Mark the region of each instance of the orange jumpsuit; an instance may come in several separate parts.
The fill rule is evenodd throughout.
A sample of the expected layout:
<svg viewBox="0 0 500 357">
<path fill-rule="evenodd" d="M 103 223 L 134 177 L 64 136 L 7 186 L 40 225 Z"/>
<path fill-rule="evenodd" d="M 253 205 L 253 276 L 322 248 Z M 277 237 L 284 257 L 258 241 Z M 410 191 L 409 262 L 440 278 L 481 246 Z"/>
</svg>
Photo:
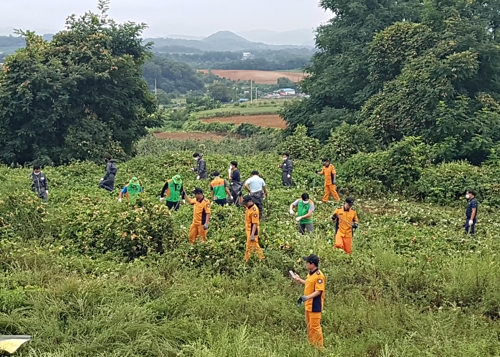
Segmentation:
<svg viewBox="0 0 500 357">
<path fill-rule="evenodd" d="M 323 168 L 319 174 L 324 176 L 324 195 L 322 199 L 323 203 L 327 203 L 331 194 L 336 201 L 340 201 L 340 198 L 336 190 L 336 184 L 333 183 L 334 179 L 334 176 L 336 176 L 336 170 L 334 165 L 330 164 L 327 166 L 323 166 Z"/>
<path fill-rule="evenodd" d="M 352 248 L 353 232 L 352 223 L 358 222 L 357 212 L 352 208 L 347 211 L 342 207 L 335 209 L 334 213 L 339 217 L 336 223 L 336 230 L 335 243 L 334 247 L 342 249 L 348 254 L 352 253 Z"/>
<path fill-rule="evenodd" d="M 202 241 L 206 243 L 206 239 L 208 231 L 204 229 L 203 225 L 205 224 L 207 216 L 211 213 L 210 206 L 210 201 L 204 198 L 200 201 L 186 197 L 187 201 L 194 206 L 193 213 L 193 219 L 192 223 L 190 227 L 189 236 L 189 240 L 191 244 L 195 243 L 197 236 L 200 236 Z"/>
<path fill-rule="evenodd" d="M 247 241 L 246 242 L 245 260 L 247 263 L 252 253 L 256 253 L 261 260 L 265 258 L 264 254 L 260 246 L 258 237 L 260 229 L 259 225 L 260 223 L 260 215 L 258 207 L 254 203 L 250 208 L 246 208 L 245 220 Z M 253 224 L 257 225 L 254 236 L 254 239 L 253 243 L 250 239 Z"/>
<path fill-rule="evenodd" d="M 308 339 L 310 343 L 320 349 L 324 348 L 322 329 L 320 324 L 321 320 L 325 297 L 325 293 L 326 279 L 323 273 L 318 268 L 314 271 L 309 273 L 305 282 L 304 295 L 307 296 L 317 291 L 321 291 L 320 295 L 312 299 L 307 300 L 305 303 L 305 318 L 306 322 Z"/>
</svg>

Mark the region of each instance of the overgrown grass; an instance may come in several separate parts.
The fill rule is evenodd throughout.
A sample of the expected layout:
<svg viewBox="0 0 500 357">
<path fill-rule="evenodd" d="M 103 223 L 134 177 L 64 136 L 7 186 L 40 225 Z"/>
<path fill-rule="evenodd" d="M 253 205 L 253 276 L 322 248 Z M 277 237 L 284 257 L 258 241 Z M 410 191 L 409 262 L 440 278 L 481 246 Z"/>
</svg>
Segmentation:
<svg viewBox="0 0 500 357">
<path fill-rule="evenodd" d="M 270 200 L 266 203 L 261 238 L 266 257 L 262 263 L 252 259 L 248 265 L 243 262 L 244 242 L 243 211 L 233 207 L 214 207 L 208 243 L 191 246 L 186 242 L 192 211 L 188 205 L 171 215 L 175 237 L 165 237 L 166 250 L 161 256 L 154 252 L 129 262 L 119 251 L 100 252 L 97 246 L 82 251 L 80 243 L 96 238 L 87 229 L 106 221 L 110 224 L 120 218 L 123 226 L 114 233 L 119 237 L 131 227 L 123 215 L 127 210 L 125 204 L 118 204 L 115 197 L 95 188 L 103 168 L 86 162 L 44 170 L 51 181 L 51 196 L 48 204 L 33 203 L 34 207 L 41 206 L 46 214 L 29 213 L 26 192 L 28 170 L 0 168 L 4 183 L 0 190 L 0 327 L 3 334 L 33 334 L 33 340 L 20 349 L 18 356 L 74 357 L 87 356 L 211 356 L 243 357 L 320 355 L 307 344 L 303 311 L 294 304 L 303 289 L 290 282 L 287 271 L 292 268 L 304 277 L 305 271 L 301 257 L 312 252 L 321 256 L 321 268 L 327 277 L 326 305 L 323 320 L 327 356 L 498 356 L 500 352 L 500 267 L 498 263 L 500 228 L 495 210 L 481 206 L 477 236 L 472 240 L 462 234 L 463 204 L 444 206 L 403 201 L 391 196 L 378 199 L 355 197 L 360 220 L 351 257 L 332 249 L 333 226 L 329 220 L 335 204 L 318 205 L 315 217 L 316 235 L 303 237 L 296 233 L 294 218 L 287 213 L 289 203 L 307 189 L 315 201 L 322 193 L 321 181 L 311 181 L 307 173 L 313 170 L 314 163 L 297 161 L 297 187 L 289 191 L 280 187 L 280 174 L 275 164 L 276 156 L 263 154 L 236 157 L 226 153 L 222 155 L 207 155 L 208 168 L 223 170 L 231 158 L 240 161 L 243 178 L 257 167 L 269 184 Z M 180 172 L 189 191 L 197 184 L 207 189 L 207 182 L 196 182 L 189 169 L 191 162 L 190 152 L 170 151 L 119 164 L 117 186 L 123 184 L 133 175 L 139 175 L 145 188 L 144 207 L 159 205 L 158 194 L 164 180 Z M 62 230 L 70 226 L 82 232 L 73 236 L 61 235 Z M 104 223 L 100 229 L 112 234 L 117 226 Z M 87 211 L 103 217 L 84 220 Z M 4 199 L 18 194 L 18 205 Z M 8 224 L 17 224 L 15 231 L 4 227 Z"/>
<path fill-rule="evenodd" d="M 272 103 L 269 101 L 257 101 L 253 103 L 243 103 L 239 105 L 230 104 L 214 109 L 197 112 L 191 114 L 193 118 L 197 119 L 210 118 L 215 117 L 219 113 L 223 113 L 226 115 L 233 114 L 234 116 L 245 115 L 254 115 L 277 114 L 281 109 L 284 105 L 285 101 L 281 100 L 277 100 Z"/>
</svg>

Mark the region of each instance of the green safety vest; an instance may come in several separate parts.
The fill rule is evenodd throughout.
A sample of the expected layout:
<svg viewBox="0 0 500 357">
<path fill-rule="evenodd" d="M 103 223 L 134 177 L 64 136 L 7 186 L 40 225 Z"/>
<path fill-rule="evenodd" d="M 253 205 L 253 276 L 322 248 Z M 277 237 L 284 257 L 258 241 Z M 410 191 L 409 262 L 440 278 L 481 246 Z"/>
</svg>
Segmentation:
<svg viewBox="0 0 500 357">
<path fill-rule="evenodd" d="M 311 200 L 306 204 L 303 203 L 302 199 L 300 199 L 298 205 L 298 214 L 299 218 L 301 216 L 307 215 L 312 202 Z M 308 224 L 313 222 L 313 216 L 309 217 L 311 218 L 305 218 L 299 221 L 301 222 L 298 223 L 303 224 Z"/>
<path fill-rule="evenodd" d="M 179 202 L 180 200 L 180 195 L 181 185 L 177 185 L 173 182 L 173 180 L 169 180 L 171 181 L 168 183 L 169 192 L 169 196 L 167 199 L 167 201 L 172 202 Z M 177 186 L 177 190 L 176 187 L 176 185 Z"/>
<path fill-rule="evenodd" d="M 219 200 L 226 199 L 227 197 L 226 188 L 224 179 L 217 179 L 213 181 L 212 180 L 212 185 L 215 198 Z"/>
</svg>

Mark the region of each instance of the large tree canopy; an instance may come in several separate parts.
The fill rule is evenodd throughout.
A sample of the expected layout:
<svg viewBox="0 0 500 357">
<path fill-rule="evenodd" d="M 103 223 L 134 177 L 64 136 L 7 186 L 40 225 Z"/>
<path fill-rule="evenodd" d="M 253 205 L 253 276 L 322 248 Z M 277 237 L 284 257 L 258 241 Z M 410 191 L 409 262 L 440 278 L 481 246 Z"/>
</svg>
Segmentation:
<svg viewBox="0 0 500 357">
<path fill-rule="evenodd" d="M 471 0 L 427 0 L 423 2 L 387 0 L 360 1 L 324 0 L 322 6 L 333 11 L 337 16 L 318 30 L 317 41 L 319 51 L 309 69 L 311 74 L 302 84 L 302 90 L 310 95 L 310 99 L 287 107 L 283 114 L 291 127 L 301 124 L 308 126 L 312 134 L 323 140 L 343 122 L 367 126 L 383 146 L 408 136 L 421 136 L 427 144 L 435 146 L 442 160 L 465 158 L 476 163 L 483 161 L 494 144 L 500 140 L 500 52 L 497 33 L 500 20 L 497 4 Z"/>
<path fill-rule="evenodd" d="M 100 14 L 88 13 L 79 18 L 72 16 L 67 19 L 67 29 L 56 34 L 50 42 L 31 32 L 24 33 L 27 46 L 6 59 L 0 77 L 0 159 L 6 163 L 38 161 L 44 163 L 60 163 L 75 159 L 96 159 L 102 157 L 104 150 L 116 154 L 131 154 L 134 141 L 146 133 L 145 127 L 154 125 L 150 115 L 156 110 L 156 102 L 142 76 L 142 66 L 150 54 L 150 45 L 143 43 L 140 36 L 146 25 L 132 23 L 118 24 L 107 17 L 107 0 L 101 0 L 99 4 Z"/>
</svg>

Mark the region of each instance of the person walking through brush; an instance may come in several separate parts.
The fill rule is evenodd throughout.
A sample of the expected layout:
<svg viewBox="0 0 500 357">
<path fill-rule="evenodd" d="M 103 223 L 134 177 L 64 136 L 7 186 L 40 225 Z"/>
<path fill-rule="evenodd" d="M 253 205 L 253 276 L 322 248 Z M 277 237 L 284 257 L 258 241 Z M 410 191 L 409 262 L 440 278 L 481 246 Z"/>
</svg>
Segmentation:
<svg viewBox="0 0 500 357">
<path fill-rule="evenodd" d="M 313 254 L 303 258 L 306 262 L 306 269 L 308 270 L 308 274 L 305 280 L 301 279 L 299 275 L 293 273 L 294 280 L 304 285 L 304 293 L 298 300 L 299 305 L 304 303 L 305 307 L 305 316 L 308 340 L 314 346 L 320 350 L 324 349 L 323 333 L 322 332 L 321 323 L 322 313 L 324 306 L 326 287 L 326 279 L 324 274 L 319 269 L 319 257 Z"/>
<path fill-rule="evenodd" d="M 196 167 L 191 170 L 197 173 L 197 180 L 202 180 L 207 179 L 208 175 L 207 172 L 206 163 L 205 161 L 199 153 L 194 153 L 193 156 L 196 162 Z"/>
<path fill-rule="evenodd" d="M 252 177 L 247 179 L 244 186 L 249 193 L 253 200 L 253 201 L 259 210 L 260 218 L 262 218 L 263 210 L 263 204 L 264 194 L 267 199 L 268 195 L 265 182 L 260 176 L 258 171 L 252 171 Z"/>
<path fill-rule="evenodd" d="M 211 211 L 211 207 L 210 202 L 203 194 L 203 190 L 197 187 L 193 192 L 196 198 L 192 199 L 186 195 L 186 199 L 193 207 L 193 219 L 192 223 L 190 227 L 189 236 L 189 240 L 191 244 L 194 244 L 198 236 L 201 237 L 202 242 L 206 242 L 209 227 Z"/>
<path fill-rule="evenodd" d="M 468 190 L 466 193 L 466 199 L 469 201 L 466 210 L 466 221 L 464 226 L 466 234 L 475 235 L 475 226 L 477 221 L 477 217 L 478 203 L 477 199 L 475 198 L 476 194 L 474 190 Z"/>
<path fill-rule="evenodd" d="M 284 153 L 283 156 L 283 163 L 278 165 L 280 169 L 281 167 L 282 171 L 282 182 L 283 186 L 287 187 L 291 187 L 292 185 L 292 174 L 294 166 L 289 154 L 290 153 Z"/>
<path fill-rule="evenodd" d="M 336 225 L 335 248 L 343 249 L 345 253 L 349 254 L 352 252 L 353 230 L 358 227 L 358 219 L 357 212 L 353 209 L 354 202 L 354 198 L 346 198 L 344 206 L 336 209 L 333 214 L 332 219 Z"/>
<path fill-rule="evenodd" d="M 321 161 L 323 162 L 323 166 L 322 170 L 316 173 L 320 175 L 324 175 L 324 195 L 321 202 L 327 203 L 331 194 L 336 201 L 341 201 L 336 189 L 336 171 L 335 166 L 331 164 L 329 158 L 325 158 Z"/>
<path fill-rule="evenodd" d="M 210 185 L 210 189 L 212 193 L 212 201 L 221 206 L 227 205 L 227 197 L 232 195 L 231 194 L 228 187 L 229 186 L 226 180 L 220 177 L 220 173 L 216 170 L 212 175 L 214 178 Z"/>
<path fill-rule="evenodd" d="M 245 261 L 247 262 L 252 254 L 257 254 L 260 260 L 265 258 L 264 254 L 259 244 L 260 222 L 260 218 L 259 209 L 253 201 L 251 195 L 246 195 L 243 199 L 243 204 L 246 208 L 245 221 L 246 231 L 246 235 L 247 239 L 246 242 Z"/>
<path fill-rule="evenodd" d="M 176 211 L 178 211 L 180 207 L 180 203 L 181 197 L 184 205 L 185 203 L 185 191 L 184 191 L 182 179 L 180 175 L 175 175 L 169 180 L 167 180 L 162 189 L 160 196 L 160 200 L 161 202 L 166 199 L 166 205 L 170 210 L 173 209 Z"/>
<path fill-rule="evenodd" d="M 291 204 L 289 210 L 290 214 L 295 215 L 294 207 L 298 207 L 297 214 L 297 218 L 296 218 L 298 230 L 301 234 L 309 233 L 313 233 L 313 213 L 315 209 L 314 203 L 309 197 L 309 193 L 303 193 L 300 200 L 298 199 Z"/>
<path fill-rule="evenodd" d="M 243 185 L 241 181 L 241 177 L 240 172 L 238 168 L 238 163 L 235 161 L 231 161 L 228 171 L 229 177 L 230 187 L 230 191 L 232 199 L 232 203 L 238 206 L 241 204 L 242 197 L 241 193 L 242 191 Z"/>
<path fill-rule="evenodd" d="M 99 187 L 105 189 L 111 193 L 114 189 L 115 178 L 117 171 L 117 166 L 116 161 L 112 158 L 110 154 L 106 153 L 104 156 L 104 158 L 106 165 L 105 172 L 105 176 L 100 180 Z"/>
<path fill-rule="evenodd" d="M 121 204 L 124 196 L 128 198 L 129 198 L 129 202 L 133 205 L 135 204 L 136 199 L 139 194 L 143 192 L 143 190 L 137 177 L 133 177 L 129 182 L 128 184 L 124 186 L 122 190 L 120 191 L 118 200 Z"/>
<path fill-rule="evenodd" d="M 48 186 L 48 182 L 47 178 L 44 173 L 40 169 L 40 165 L 34 165 L 33 170 L 29 177 L 32 181 L 31 190 L 37 194 L 39 198 L 46 202 L 48 201 L 48 193 L 49 195 Z"/>
</svg>

